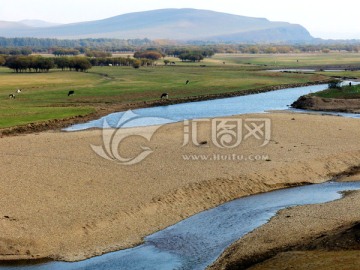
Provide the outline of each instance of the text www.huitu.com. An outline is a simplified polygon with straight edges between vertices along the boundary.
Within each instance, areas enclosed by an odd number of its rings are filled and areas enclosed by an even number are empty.
[[[256,155],[249,155],[229,154],[216,154],[200,155],[188,154],[186,155],[182,155],[183,160],[188,161],[270,161],[270,159],[269,155],[260,154]]]

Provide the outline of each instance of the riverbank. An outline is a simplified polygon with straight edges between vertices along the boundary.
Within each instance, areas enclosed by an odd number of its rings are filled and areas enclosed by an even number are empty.
[[[26,125],[0,129],[0,137],[17,135],[22,134],[28,134],[52,130],[60,130],[75,124],[83,123],[103,117],[112,113],[142,108],[146,108],[160,106],[164,106],[189,102],[193,102],[240,96],[262,93],[284,89],[289,88],[307,86],[327,83],[327,80],[323,81],[318,81],[305,83],[287,84],[263,87],[255,89],[251,89],[232,92],[219,94],[214,94],[199,96],[191,96],[184,98],[171,98],[167,100],[158,100],[133,103],[114,103],[98,104],[94,105],[95,109],[95,112],[87,115],[83,115],[62,119],[58,119],[28,124]]]
[[[291,105],[293,108],[306,110],[321,111],[343,112],[348,113],[360,113],[360,99],[346,99],[326,98],[310,95],[306,95],[301,97]]]
[[[280,270],[291,269],[308,270],[347,269],[358,269],[360,262],[360,245],[359,241],[360,231],[360,214],[358,210],[360,205],[360,191],[355,191],[346,194],[343,199],[318,205],[299,206],[280,211],[270,222],[250,233],[229,247],[210,269],[242,269],[261,270],[276,269]]]
[[[330,88],[316,93],[304,95],[298,98],[291,106],[298,109],[310,110],[321,111],[344,112],[351,113],[360,113],[360,88],[358,84],[353,85],[350,83],[346,85]],[[339,80],[332,83],[335,84],[339,84]]]
[[[198,146],[190,144],[183,147],[184,127],[182,123],[169,124],[162,127],[155,133],[150,143],[135,137],[128,138],[123,149],[123,156],[132,156],[139,151],[141,144],[148,146],[155,151],[143,161],[133,166],[125,166],[102,158],[93,152],[90,145],[99,145],[103,143],[101,130],[91,130],[73,133],[55,132],[46,132],[21,136],[5,137],[0,140],[1,197],[0,228],[0,260],[7,260],[47,258],[70,261],[80,260],[108,252],[133,246],[141,242],[143,237],[206,209],[243,196],[306,183],[319,183],[330,179],[335,175],[360,165],[360,122],[356,119],[329,116],[283,113],[242,115],[241,119],[268,118],[271,123],[271,141],[264,147],[260,147],[261,142],[253,138],[243,141],[240,147],[229,149],[219,149],[211,141],[211,126],[205,123],[199,125],[198,141],[202,143]],[[194,156],[213,157],[207,160],[195,160]],[[151,127],[143,127],[136,130],[147,133]],[[133,133],[135,129],[129,129],[125,132]],[[253,157],[262,157],[257,160]]]

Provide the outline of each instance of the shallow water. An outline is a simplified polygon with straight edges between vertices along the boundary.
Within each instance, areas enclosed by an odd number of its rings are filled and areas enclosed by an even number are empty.
[[[275,69],[271,70],[267,70],[267,71],[272,72],[313,72],[318,71],[320,70],[310,69]],[[326,70],[321,70],[319,71],[328,72],[343,72],[347,70],[343,69],[324,69]]]
[[[137,247],[107,254],[79,262],[72,263],[60,262],[53,262],[29,266],[8,266],[0,267],[0,270],[16,270],[20,269],[33,270],[43,270],[47,269],[60,270],[100,270],[104,269],[135,270],[145,269],[150,270],[169,270],[174,269],[191,270],[204,269],[218,258],[229,245],[254,229],[264,224],[281,209],[298,205],[323,203],[341,198],[340,192],[347,190],[360,190],[360,182],[342,183],[328,182],[326,183],[285,189],[241,198],[224,204],[210,210],[199,213],[172,226],[147,237],[144,244]]]
[[[133,127],[159,125],[191,119],[222,117],[241,114],[262,113],[273,110],[287,110],[291,104],[303,95],[324,90],[328,88],[328,84],[322,84],[303,87],[291,88],[250,95],[210,100],[205,101],[193,102],[164,106],[153,107],[133,110],[131,115],[124,112],[113,113],[99,119],[84,123],[74,125],[64,129],[64,131],[77,131],[91,128],[126,127]],[[333,113],[339,115],[353,117],[358,117],[356,115]],[[352,82],[354,86],[359,82]]]
[[[273,72],[314,72],[317,70],[313,69],[303,69],[299,68],[301,69],[276,69],[268,70],[266,71]]]
[[[107,116],[86,123],[74,125],[63,130],[66,131],[75,131],[93,128],[103,128],[105,119],[109,127],[130,127],[155,125],[182,121],[188,119],[193,119],[215,117],[228,116],[240,114],[257,113],[261,113],[270,110],[283,110],[288,108],[288,105],[292,104],[299,96],[327,89],[327,83],[320,85],[316,85],[303,87],[291,88],[263,93],[243,96],[195,102],[186,103],[132,110],[137,116],[135,120],[124,123],[121,119],[125,112],[112,113]]]

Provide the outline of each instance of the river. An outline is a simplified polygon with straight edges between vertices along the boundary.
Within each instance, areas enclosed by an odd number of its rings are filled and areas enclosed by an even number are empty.
[[[221,117],[241,114],[258,113],[262,113],[273,110],[292,110],[289,106],[299,97],[303,95],[324,90],[328,88],[326,84],[308,86],[284,89],[262,93],[228,98],[224,98],[204,101],[186,103],[164,106],[153,107],[133,110],[133,116],[136,115],[131,121],[124,121],[123,117],[126,112],[121,112],[113,113],[99,119],[85,123],[73,125],[63,130],[68,131],[77,131],[92,128],[115,127],[133,127],[155,125],[177,122],[190,119]],[[334,113],[334,114],[352,117],[360,117],[360,115],[354,114]],[[354,85],[358,82],[352,82]]]
[[[31,265],[6,265],[0,266],[0,270],[8,269],[41,270],[47,269],[56,270],[100,270],[104,269],[135,270],[144,269],[148,270],[193,269],[204,269],[218,258],[223,251],[232,243],[254,229],[264,224],[281,209],[298,205],[323,203],[342,198],[340,192],[347,190],[360,190],[360,182],[346,183],[327,182],[326,183],[286,189],[245,197],[224,204],[212,209],[197,214],[174,225],[147,237],[144,244],[137,247],[110,253],[79,262],[72,263],[62,262],[53,262]],[[126,112],[114,113],[100,119],[68,127],[65,131],[76,131],[91,128],[97,128],[110,127],[127,127],[144,126],[170,123],[190,119],[225,116],[252,113],[263,113],[270,110],[289,110],[288,106],[300,96],[306,94],[323,90],[327,88],[326,84],[292,88],[251,95],[188,103],[134,110],[133,113],[138,116],[135,121],[120,121]],[[359,115],[334,113],[334,114],[352,117],[359,117]]]
[[[298,205],[323,203],[342,198],[341,192],[348,190],[360,190],[360,182],[351,182],[347,183],[337,182],[326,182],[326,183],[283,189],[241,198],[197,214],[174,225],[145,238],[145,243],[137,247],[110,253],[83,261],[71,263],[63,262],[51,262],[42,264],[22,266],[6,266],[0,267],[1,270],[48,270],[107,270],[111,269],[124,270],[138,270],[142,269],[151,270],[202,270],[215,261],[230,244],[256,228],[264,224],[281,209]]]

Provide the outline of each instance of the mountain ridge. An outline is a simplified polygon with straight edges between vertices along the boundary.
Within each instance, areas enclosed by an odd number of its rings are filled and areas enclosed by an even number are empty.
[[[46,27],[51,27],[61,25],[63,24],[57,23],[49,22],[41,20],[27,19],[17,22],[23,24],[27,26],[33,27],[37,27],[41,28]]]
[[[185,8],[187,9],[163,9],[130,13],[99,20],[58,25],[47,27],[34,27],[21,23],[13,24],[9,22],[13,26],[8,28],[0,23],[0,36],[7,37],[27,37],[73,39],[82,38],[111,38],[130,39],[139,38],[160,39],[183,40],[202,40],[226,42],[231,41],[241,42],[242,41],[280,42],[293,41],[308,41],[314,39],[308,31],[300,25],[283,22],[274,22],[270,21],[265,18],[257,18],[237,15],[207,10],[193,9]]]

